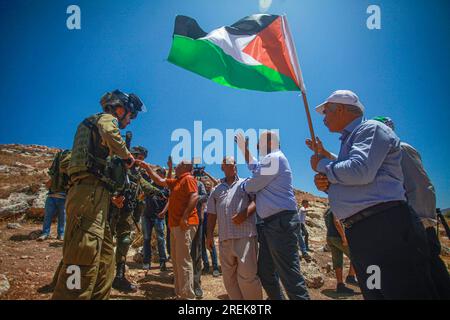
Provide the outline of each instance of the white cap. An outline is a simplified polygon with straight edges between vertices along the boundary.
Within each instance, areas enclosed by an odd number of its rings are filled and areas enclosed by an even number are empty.
[[[327,98],[327,100],[318,106],[316,107],[316,111],[322,114],[327,103],[332,103],[341,104],[352,105],[357,107],[364,113],[365,109],[363,105],[360,101],[358,96],[353,92],[349,90],[338,90],[334,92],[333,92],[331,96]]]

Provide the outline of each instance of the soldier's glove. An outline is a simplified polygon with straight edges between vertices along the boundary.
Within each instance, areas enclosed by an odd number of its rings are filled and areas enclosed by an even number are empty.
[[[116,195],[111,198],[112,203],[118,208],[120,209],[124,207],[124,205],[125,197],[122,195]]]

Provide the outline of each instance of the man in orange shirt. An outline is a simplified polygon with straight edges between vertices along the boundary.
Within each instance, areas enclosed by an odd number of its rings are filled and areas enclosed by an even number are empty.
[[[171,233],[171,252],[174,274],[175,293],[178,298],[183,299],[194,299],[193,263],[190,253],[191,244],[198,227],[199,221],[196,209],[196,205],[198,200],[198,191],[196,179],[191,175],[192,165],[191,161],[183,160],[175,167],[176,179],[162,178],[145,162],[137,161],[136,163],[146,170],[151,179],[159,186],[170,188],[169,205],[168,211],[169,215],[168,220]],[[169,163],[169,171],[171,171],[171,163]]]

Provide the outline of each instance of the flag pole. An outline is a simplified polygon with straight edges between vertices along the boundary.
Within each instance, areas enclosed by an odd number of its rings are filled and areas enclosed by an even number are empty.
[[[309,129],[311,137],[312,145],[315,146],[316,146],[316,138],[310,113],[309,106],[307,98],[306,93],[302,91],[302,97],[305,110],[307,118]],[[313,151],[315,152],[316,155],[317,153],[317,151]]]
[[[316,146],[316,137],[315,135],[307,98],[306,91],[301,70],[299,65],[297,52],[288,24],[286,15],[282,15],[282,23],[285,34],[287,46],[288,46],[288,51],[290,58],[294,68],[296,79],[296,83],[300,90],[305,110],[312,142],[312,146]],[[314,151],[316,155],[317,155],[317,151]]]

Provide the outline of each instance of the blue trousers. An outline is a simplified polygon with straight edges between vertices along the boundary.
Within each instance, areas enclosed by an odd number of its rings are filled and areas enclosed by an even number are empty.
[[[283,300],[284,296],[281,290],[280,283],[280,279],[290,300],[309,300],[309,295],[307,290],[305,281],[300,271],[300,263],[298,249],[298,238],[300,226],[298,215],[295,211],[283,211],[269,220],[265,219],[263,223],[257,225],[258,229],[259,252],[258,265],[258,273],[263,287],[271,300]]]
[[[47,197],[45,204],[45,212],[43,225],[43,229],[42,233],[46,235],[50,234],[51,225],[53,217],[57,214],[58,219],[57,232],[59,236],[64,236],[65,221],[66,217],[65,208],[65,199],[55,198],[51,197]]]
[[[144,241],[143,250],[143,263],[150,263],[151,261],[152,250],[151,245],[151,241],[153,228],[155,228],[157,237],[158,251],[160,264],[167,261],[166,250],[166,245],[164,233],[165,229],[165,220],[154,217],[155,218],[150,218],[144,215],[142,218],[142,225]]]
[[[303,237],[302,228],[300,227],[298,231],[298,239],[300,250],[302,254],[303,255],[307,254],[307,249],[304,238]]]

